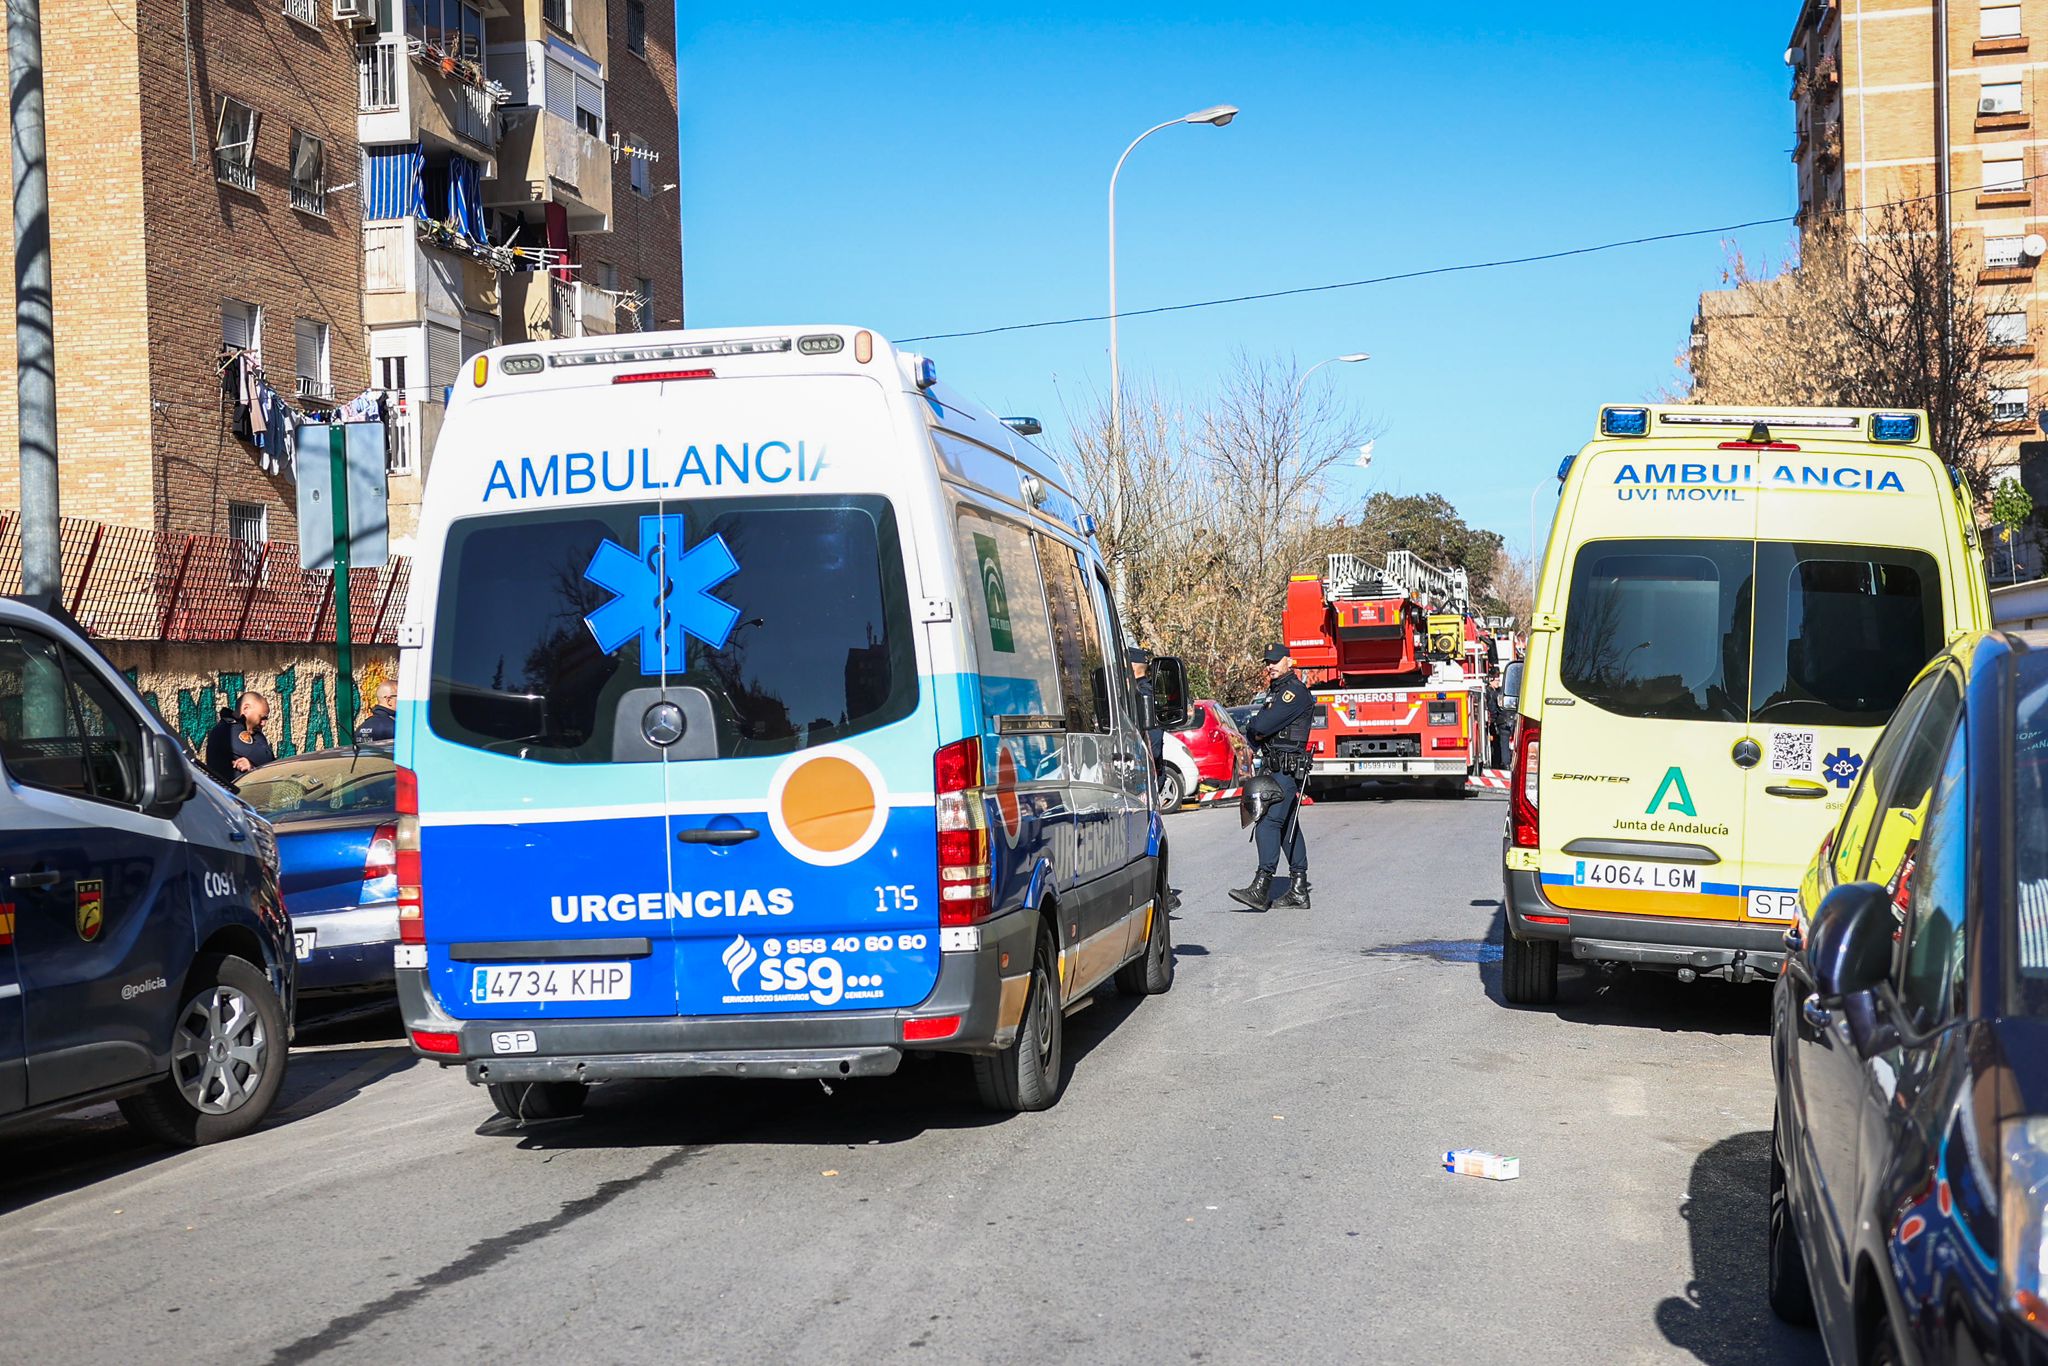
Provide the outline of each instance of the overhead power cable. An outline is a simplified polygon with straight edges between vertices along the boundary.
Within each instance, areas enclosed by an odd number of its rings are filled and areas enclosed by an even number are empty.
[[[1515,257],[1490,259],[1409,270],[1364,278],[1135,309],[1117,310],[1118,320],[1352,289],[1426,278],[1519,266],[1604,253],[1631,247],[1733,233],[1759,227],[1796,222],[1797,214],[1785,214],[1712,227],[1659,233]],[[897,338],[906,343],[978,337],[1012,332],[1108,322],[1109,313],[1010,324]],[[1935,200],[1940,196],[1929,194],[1864,206],[1855,212],[1863,214]],[[1985,188],[1951,187],[1951,197]],[[2021,186],[2048,175],[2046,171],[2021,178]],[[2002,184],[1999,191],[2019,186]]]

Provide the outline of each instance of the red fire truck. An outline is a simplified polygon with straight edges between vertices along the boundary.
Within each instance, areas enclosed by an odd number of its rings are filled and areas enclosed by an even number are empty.
[[[1313,779],[1326,785],[1370,779],[1425,781],[1461,796],[1487,759],[1487,644],[1473,618],[1466,571],[1438,569],[1406,551],[1393,551],[1382,564],[1354,554],[1329,555],[1324,575],[1296,575],[1288,584],[1283,633],[1301,676],[1316,694],[1317,708],[1309,744]]]

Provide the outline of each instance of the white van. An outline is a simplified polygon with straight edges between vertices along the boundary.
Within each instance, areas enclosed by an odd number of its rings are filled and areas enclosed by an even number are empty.
[[[1166,991],[1174,966],[1163,899],[1167,861],[1145,736],[1091,522],[1042,451],[937,380],[936,366],[856,327],[797,327],[645,334],[513,346],[476,356],[456,387],[427,486],[400,683],[400,1001],[417,1050],[465,1072],[515,1118],[575,1113],[590,1083],[628,1077],[885,1075],[913,1048],[971,1054],[985,1100],[1006,1110],[1049,1107],[1061,1092],[1061,1017],[1111,977],[1134,992]],[[1176,723],[1186,687],[1177,660],[1155,668],[1162,724]]]

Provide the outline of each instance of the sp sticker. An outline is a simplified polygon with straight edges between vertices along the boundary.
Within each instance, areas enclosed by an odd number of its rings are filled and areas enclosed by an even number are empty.
[[[75,927],[81,941],[94,942],[101,936],[104,920],[104,885],[102,880],[80,880],[74,884],[76,897]]]

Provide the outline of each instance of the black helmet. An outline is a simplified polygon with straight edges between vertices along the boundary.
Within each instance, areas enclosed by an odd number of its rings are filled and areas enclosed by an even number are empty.
[[[1259,773],[1247,780],[1242,789],[1240,799],[1241,828],[1248,828],[1263,818],[1267,811],[1285,800],[1285,791],[1273,774]]]

